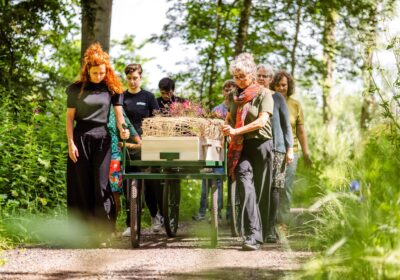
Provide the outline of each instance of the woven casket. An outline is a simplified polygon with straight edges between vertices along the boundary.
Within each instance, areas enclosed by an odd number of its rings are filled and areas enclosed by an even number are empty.
[[[144,119],[142,126],[143,133],[142,136],[142,160],[150,161],[159,160],[166,160],[165,155],[174,155],[173,160],[192,161],[202,160],[213,161],[224,161],[224,139],[221,128],[224,122],[219,119],[212,119],[197,117],[170,117],[157,116]]]

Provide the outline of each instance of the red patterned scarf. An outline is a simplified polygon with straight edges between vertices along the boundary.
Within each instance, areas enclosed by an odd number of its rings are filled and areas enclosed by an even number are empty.
[[[235,103],[238,104],[236,115],[231,117],[235,117],[236,122],[235,128],[238,128],[244,126],[245,119],[250,108],[249,102],[251,101],[258,95],[260,87],[259,85],[254,83],[248,87],[238,96],[234,98]],[[244,139],[243,135],[233,135],[229,144],[228,155],[227,154],[229,174],[234,182],[235,179],[234,172],[241,155],[241,152],[243,148],[243,143]]]

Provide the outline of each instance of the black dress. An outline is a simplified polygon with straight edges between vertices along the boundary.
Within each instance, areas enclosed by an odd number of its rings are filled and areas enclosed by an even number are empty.
[[[68,108],[76,108],[74,133],[73,138],[79,154],[76,164],[68,156],[67,171],[67,203],[69,216],[73,215],[98,229],[109,231],[113,230],[113,225],[112,220],[115,216],[115,207],[111,189],[109,183],[109,167],[111,156],[111,139],[107,127],[108,116],[111,103],[115,106],[122,106],[122,95],[118,94],[112,95],[104,83],[87,83],[84,87],[82,94],[80,94],[82,83],[78,82],[69,86],[66,91],[68,95],[67,102]]]

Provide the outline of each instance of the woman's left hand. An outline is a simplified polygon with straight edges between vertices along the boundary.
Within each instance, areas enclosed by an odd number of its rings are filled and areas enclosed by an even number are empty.
[[[287,164],[291,164],[293,162],[294,158],[293,148],[288,148],[286,153],[285,158]]]

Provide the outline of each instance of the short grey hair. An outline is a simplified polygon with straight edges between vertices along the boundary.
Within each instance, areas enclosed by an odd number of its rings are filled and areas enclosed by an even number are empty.
[[[259,69],[263,69],[269,74],[274,75],[274,71],[272,66],[268,64],[258,64],[257,67],[257,72]]]
[[[235,72],[239,71],[243,72],[247,74],[251,74],[255,79],[256,76],[257,68],[252,54],[250,53],[241,53],[230,63],[229,70],[232,76]]]

